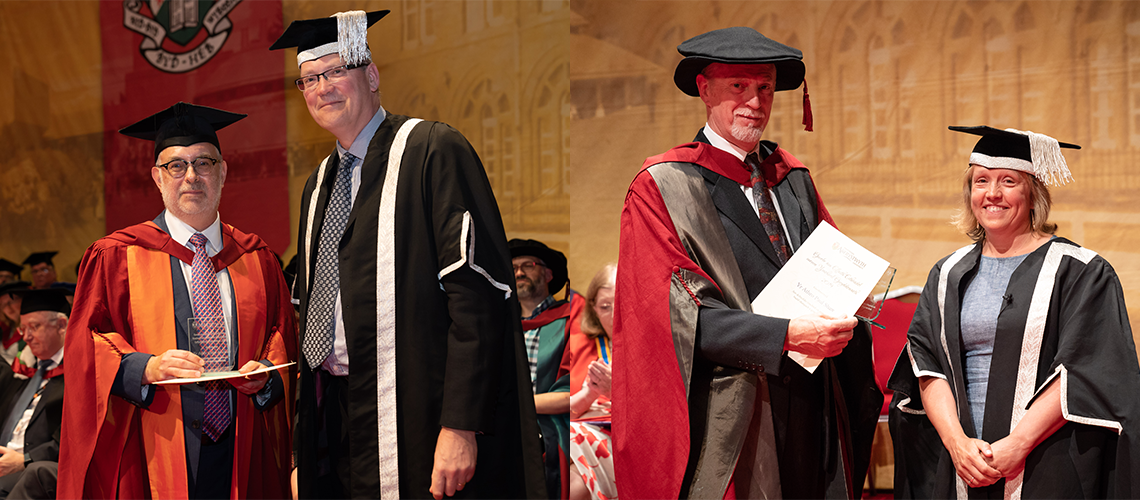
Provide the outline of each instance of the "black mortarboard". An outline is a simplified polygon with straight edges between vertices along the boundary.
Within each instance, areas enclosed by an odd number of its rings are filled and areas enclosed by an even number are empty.
[[[7,260],[7,259],[0,258],[0,271],[6,271],[14,274],[19,276],[23,269],[23,266]]]
[[[33,266],[42,263],[46,263],[55,266],[51,259],[59,252],[53,251],[48,252],[38,252],[30,254],[23,262],[24,265]]]
[[[1059,148],[1080,149],[1079,145],[1060,142],[1047,135],[1013,129],[1002,130],[987,126],[950,126],[949,130],[981,136],[971,154],[969,163],[989,168],[1013,169],[1029,173],[1047,185],[1063,184],[1073,179]]]
[[[30,288],[31,283],[26,281],[16,281],[0,285],[0,296],[12,293],[19,290],[25,290]]]
[[[685,57],[678,65],[675,71],[674,80],[679,89],[691,96],[699,96],[695,79],[710,63],[745,64],[774,64],[777,71],[776,91],[791,90],[799,87],[805,76],[805,68],[802,51],[770,39],[750,27],[730,27],[701,34],[682,42],[677,48],[678,52]]]
[[[750,27],[731,27],[711,31],[698,35],[683,42],[677,48],[678,52],[685,57],[677,66],[674,76],[675,85],[686,94],[695,97],[700,95],[695,79],[710,63],[743,64],[773,64],[776,69],[776,91],[797,89],[803,82],[804,89],[802,122],[806,131],[813,131],[813,120],[810,101],[805,78],[806,71],[802,51],[770,39]]]
[[[531,239],[520,239],[516,238],[509,240],[508,245],[512,259],[521,256],[532,256],[542,260],[546,267],[552,271],[552,279],[548,286],[548,291],[552,295],[559,291],[566,283],[568,278],[567,259],[562,252],[550,248],[542,242]]]
[[[49,289],[27,290],[22,290],[16,293],[22,296],[23,300],[21,304],[20,314],[23,315],[39,311],[53,311],[60,312],[66,315],[70,315],[71,310],[71,306],[66,297],[66,290],[55,288],[47,288]]]
[[[370,12],[358,11],[341,12],[326,18],[322,18],[293,21],[269,49],[274,50],[296,47],[298,51],[297,58],[298,66],[306,62],[334,53],[339,53],[345,64],[359,64],[371,60],[367,45],[367,29],[390,12],[388,9]]]
[[[156,160],[161,151],[172,146],[188,146],[203,142],[209,143],[221,150],[216,131],[232,124],[246,117],[246,115],[183,102],[178,102],[172,106],[119,130],[124,135],[155,142],[154,156]]]

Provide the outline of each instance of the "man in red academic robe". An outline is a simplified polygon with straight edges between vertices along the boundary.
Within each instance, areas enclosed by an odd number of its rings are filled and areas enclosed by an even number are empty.
[[[288,498],[291,465],[292,373],[275,371],[197,383],[161,385],[156,383],[238,368],[241,373],[294,360],[297,340],[289,294],[274,254],[260,238],[221,223],[217,210],[227,171],[215,131],[246,116],[180,102],[170,108],[120,131],[124,134],[155,141],[155,165],[150,172],[162,194],[166,210],[154,220],[126,228],[95,242],[81,261],[76,299],[65,347],[70,378],[66,389],[58,490],[60,498]]]
[[[565,255],[537,240],[516,238],[508,241],[522,316],[522,328],[531,373],[537,417],[543,440],[545,478],[548,498],[567,498],[569,494],[569,367],[568,344],[572,306],[570,300],[556,300],[553,295],[566,286],[568,279],[567,263]]]
[[[694,141],[649,159],[630,187],[622,215],[614,342],[624,361],[613,368],[615,473],[621,498],[857,498],[868,462],[872,434],[882,397],[874,383],[869,333],[852,318],[805,316],[789,320],[752,314],[750,304],[821,220],[831,222],[806,167],[774,143],[760,140],[771,110],[774,92],[799,88],[805,72],[800,51],[769,39],[750,28],[728,28],[699,35],[677,47],[685,58],[678,66],[673,80],[688,95],[699,96],[706,106],[707,123]],[[785,354],[790,350],[827,359],[811,374]],[[811,125],[805,90],[805,124]]]

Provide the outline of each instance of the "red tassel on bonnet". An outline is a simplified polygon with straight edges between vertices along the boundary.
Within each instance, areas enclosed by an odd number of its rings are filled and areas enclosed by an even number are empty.
[[[803,119],[802,123],[805,127],[805,131],[813,131],[813,118],[808,90],[806,81],[806,77],[803,82],[804,93],[803,94]]]

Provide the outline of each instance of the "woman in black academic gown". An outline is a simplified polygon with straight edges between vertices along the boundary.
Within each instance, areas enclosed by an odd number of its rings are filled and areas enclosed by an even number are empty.
[[[1040,134],[984,127],[950,127],[954,130],[982,136],[971,155],[964,182],[964,208],[955,223],[976,242],[942,259],[932,268],[908,334],[908,341],[888,385],[895,393],[890,416],[896,463],[896,496],[930,498],[1074,498],[1133,497],[1139,494],[1140,464],[1137,420],[1140,395],[1140,372],[1119,279],[1110,264],[1095,252],[1053,234],[1057,226],[1047,221],[1051,202],[1047,186],[1072,180],[1060,148],[1080,148]]]

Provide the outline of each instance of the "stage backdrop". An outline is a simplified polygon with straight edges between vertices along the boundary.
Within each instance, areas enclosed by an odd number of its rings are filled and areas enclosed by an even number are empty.
[[[279,254],[291,243],[287,189],[285,100],[281,64],[266,51],[282,30],[280,2],[241,0],[129,0],[122,2],[100,2],[103,113],[106,228],[108,232],[155,217],[164,207],[148,168],[154,164],[153,143],[123,136],[115,131],[176,102],[184,101],[250,115],[245,119],[218,132],[221,152],[229,167],[220,209],[224,222],[259,235]]]
[[[0,256],[18,262],[32,251],[60,249],[56,264],[61,280],[75,280],[75,265],[91,242],[113,230],[153,218],[161,209],[160,196],[149,175],[154,147],[117,134],[118,129],[180,99],[251,115],[219,133],[229,173],[221,205],[222,220],[261,235],[286,260],[293,255],[301,191],[308,176],[333,148],[334,138],[314,123],[292,81],[298,76],[294,50],[268,52],[269,45],[292,20],[329,16],[338,11],[391,9],[392,13],[369,31],[369,41],[380,71],[383,104],[390,112],[443,121],[459,129],[480,153],[498,200],[509,237],[538,238],[566,252],[570,247],[569,199],[567,190],[570,99],[568,64],[570,7],[568,0],[237,1],[130,0],[122,1],[0,1],[0,42],[5,48],[0,77],[0,235]]]
[[[706,120],[702,101],[682,94],[672,83],[679,42],[712,29],[744,24],[803,51],[815,120],[815,132],[804,132],[801,123],[802,90],[778,92],[765,135],[805,162],[840,229],[899,268],[895,285],[922,285],[936,260],[971,242],[948,223],[961,203],[962,177],[975,137],[947,131],[947,125],[988,125],[1036,131],[1084,146],[1080,151],[1064,150],[1076,181],[1053,189],[1053,220],[1060,225],[1058,233],[1098,252],[1112,262],[1123,284],[1134,335],[1140,331],[1140,177],[1135,166],[1140,160],[1140,2],[883,2],[879,1],[747,2],[620,2],[585,0],[574,2],[571,35],[572,158],[571,197],[572,277],[580,283],[617,254],[620,209],[629,183],[646,158],[692,139]]]

